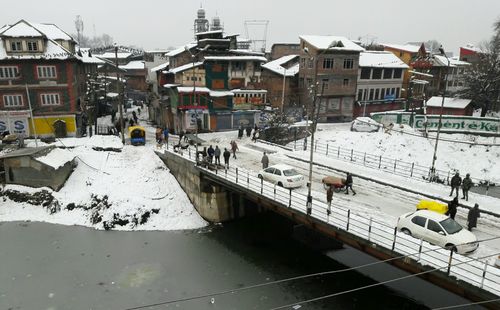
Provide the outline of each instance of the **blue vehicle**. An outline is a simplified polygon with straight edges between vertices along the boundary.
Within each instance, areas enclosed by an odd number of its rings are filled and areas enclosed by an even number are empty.
[[[144,127],[140,126],[131,126],[130,128],[129,126],[129,131],[130,143],[135,146],[138,145],[145,145],[146,141],[146,133]]]

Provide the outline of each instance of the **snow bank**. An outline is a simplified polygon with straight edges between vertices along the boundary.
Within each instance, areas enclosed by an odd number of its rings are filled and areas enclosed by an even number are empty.
[[[75,154],[69,151],[64,149],[54,148],[54,149],[44,156],[37,157],[36,160],[52,167],[56,169],[63,166],[68,162],[70,162],[75,158]]]

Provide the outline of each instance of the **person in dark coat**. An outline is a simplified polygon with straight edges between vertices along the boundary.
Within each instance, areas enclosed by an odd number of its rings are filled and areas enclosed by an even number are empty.
[[[220,161],[221,151],[219,147],[217,146],[216,146],[214,151],[215,163],[216,165],[220,165]]]
[[[329,185],[331,186],[328,186],[327,193],[326,191],[328,207],[327,211],[327,215],[330,215],[331,213],[331,204],[333,196],[333,191],[334,193],[333,186]]]
[[[458,197],[459,193],[459,189],[462,182],[462,180],[458,172],[456,172],[456,174],[452,177],[450,185],[451,187],[451,191],[449,196],[452,196],[454,191],[455,189],[456,191],[456,197]]]
[[[263,170],[264,169],[266,169],[269,165],[269,159],[267,155],[266,156],[266,151],[265,153],[264,151],[263,156],[261,160]]]
[[[137,115],[135,111],[132,111],[132,117],[136,125],[137,123],[138,125],[138,119]]]
[[[455,219],[455,216],[457,212],[457,208],[459,204],[458,202],[458,198],[456,197],[448,203],[448,210],[445,215],[448,215],[451,219]]]
[[[168,144],[169,135],[169,131],[167,127],[166,126],[163,130],[163,136],[165,145],[166,144]]]
[[[229,161],[231,154],[227,148],[226,147],[223,153],[224,160],[224,164],[226,168],[229,168]]]
[[[232,140],[234,141],[231,141],[230,146],[231,144],[231,149],[233,154],[233,158],[236,159],[237,159],[236,155],[236,151],[239,150],[238,146],[236,142],[237,141]]]
[[[469,211],[467,219],[468,221],[468,230],[471,231],[473,230],[471,229],[477,227],[477,220],[480,216],[479,205],[476,203],[473,208]]]
[[[468,200],[468,193],[471,188],[472,188],[473,184],[472,179],[471,181],[470,175],[468,172],[466,176],[463,180],[462,183],[462,187],[463,195],[462,199],[465,199],[467,202]]]
[[[241,125],[238,129],[238,139],[241,139],[243,136],[243,129]]]
[[[207,152],[208,154],[208,160],[211,164],[213,162],[213,158],[215,153],[215,151],[211,144],[210,147],[209,147]]]
[[[346,182],[346,190],[345,194],[349,194],[349,190],[350,188],[353,193],[353,196],[357,194],[356,193],[352,187],[353,183],[353,179],[351,174],[348,172],[347,171]]]
[[[246,133],[247,137],[250,137],[251,135],[252,128],[249,126],[246,128]]]

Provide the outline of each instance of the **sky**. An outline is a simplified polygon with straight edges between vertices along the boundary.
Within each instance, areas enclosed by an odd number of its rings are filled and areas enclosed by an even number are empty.
[[[53,23],[69,33],[76,33],[74,22],[76,15],[80,15],[84,22],[84,35],[91,36],[106,33],[112,36],[118,45],[134,45],[148,50],[182,46],[193,40],[193,25],[197,10],[201,4],[206,11],[209,21],[216,15],[222,19],[226,34],[240,33],[241,37],[246,37],[245,20],[268,20],[267,37],[267,50],[274,43],[298,43],[298,36],[303,34],[334,35],[367,41],[398,44],[435,39],[441,43],[446,51],[458,54],[459,47],[469,43],[476,44],[491,38],[493,22],[500,18],[500,0],[480,0],[476,1],[464,0],[405,1],[399,0],[309,0],[300,2],[287,0],[252,0],[248,1],[222,0],[184,0],[180,1],[154,0],[133,1],[129,0],[45,0],[19,0],[9,1],[8,9],[0,9],[0,24],[11,24],[21,19],[43,23]],[[265,26],[248,27],[249,38],[260,40],[264,38]]]

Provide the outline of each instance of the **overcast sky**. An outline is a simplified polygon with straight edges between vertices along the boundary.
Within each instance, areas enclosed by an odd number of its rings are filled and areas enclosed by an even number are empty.
[[[457,53],[459,47],[468,43],[476,44],[492,36],[492,23],[500,17],[500,0],[433,0],[413,1],[391,0],[308,0],[304,1],[282,0],[251,0],[247,1],[227,0],[183,0],[179,1],[159,0],[143,0],[139,1],[123,0],[45,0],[18,0],[9,2],[7,9],[3,2],[0,12],[0,24],[10,24],[22,19],[30,21],[56,24],[68,33],[76,33],[74,22],[76,15],[81,15],[85,25],[84,34],[91,37],[94,33],[94,26],[97,34],[106,33],[112,36],[118,44],[139,46],[148,49],[164,48],[183,45],[193,39],[193,22],[201,3],[205,9],[209,20],[217,14],[223,22],[226,33],[239,33],[245,38],[244,20],[269,20],[267,43],[268,50],[274,42],[296,43],[300,34],[340,35],[355,39],[360,37],[364,40],[374,38],[381,43],[404,43],[410,41],[423,41],[435,39],[442,43],[446,51]],[[262,39],[264,35],[264,27],[254,27],[249,29],[252,39]]]

